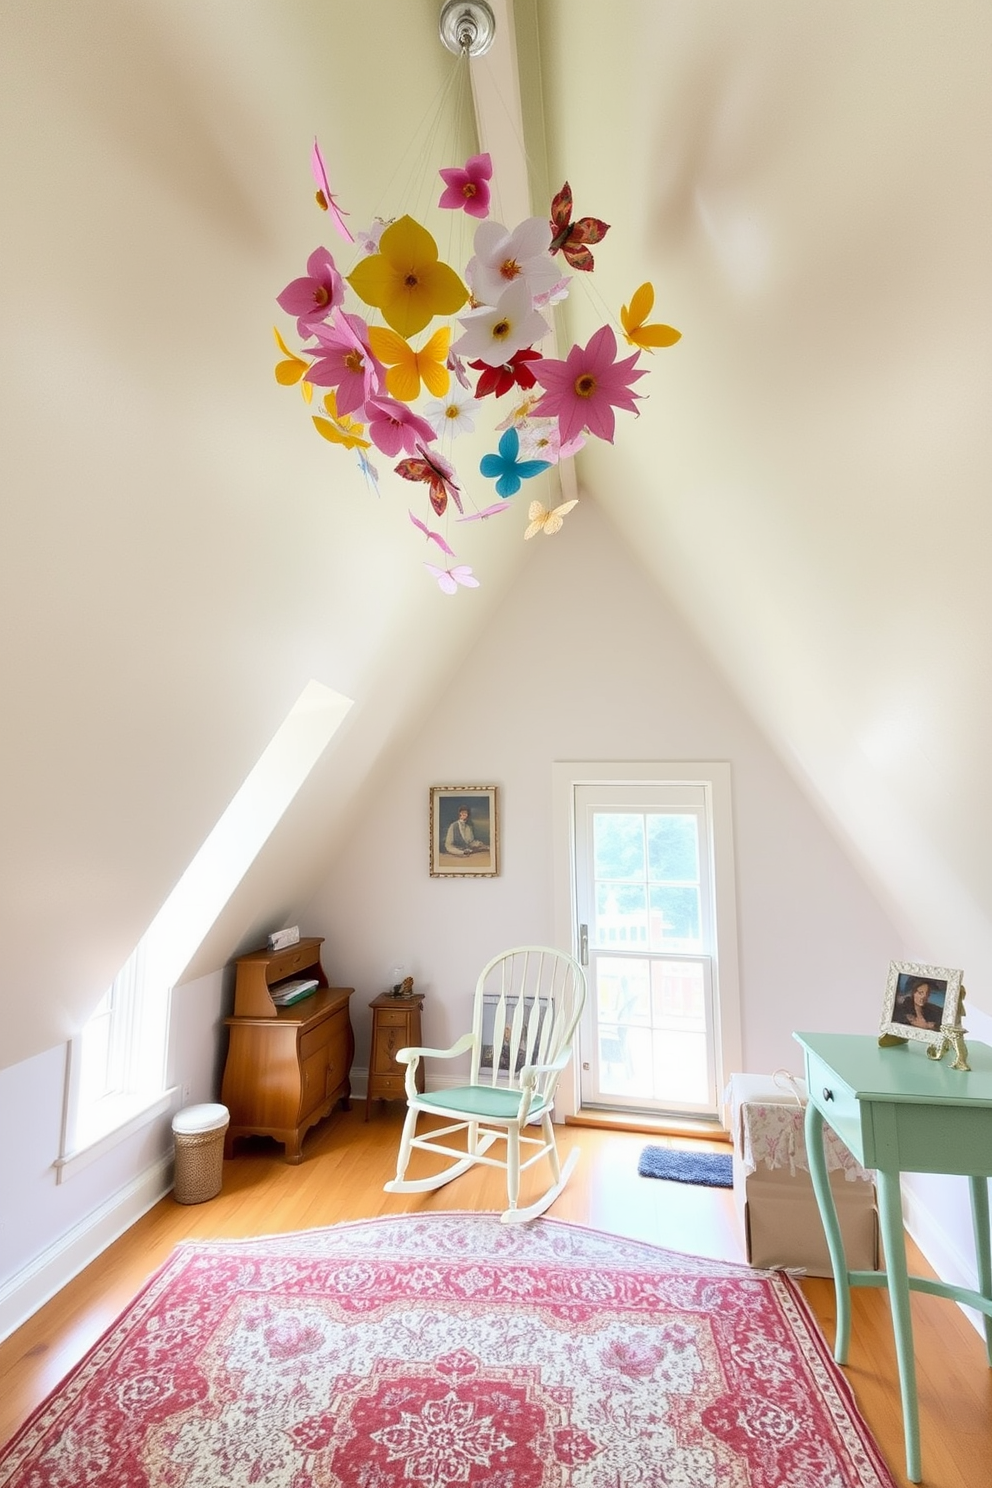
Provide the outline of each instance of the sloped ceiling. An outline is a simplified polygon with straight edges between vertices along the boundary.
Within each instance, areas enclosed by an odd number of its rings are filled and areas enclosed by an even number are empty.
[[[395,486],[373,497],[354,468],[312,435],[297,397],[272,383],[273,297],[328,229],[312,208],[306,156],[315,131],[334,161],[335,182],[357,225],[390,208],[397,159],[442,92],[453,62],[436,39],[437,0],[75,0],[6,0],[0,14],[0,163],[4,388],[2,420],[2,812],[5,1065],[70,1033],[116,971],[310,676],[357,700],[341,734],[274,842],[203,955],[217,966],[258,923],[306,902],[383,757],[412,725],[489,618],[520,563],[538,562],[515,517],[468,532],[458,549],[483,586],[448,600],[430,584]],[[683,342],[653,358],[639,419],[621,414],[616,445],[583,451],[577,466],[583,496],[604,504],[929,957],[965,967],[978,998],[992,968],[989,928],[989,529],[989,71],[992,13],[983,0],[876,0],[876,4],[719,0],[517,0],[514,43],[536,211],[567,175],[579,208],[612,222],[591,285],[579,285],[567,308],[569,334],[584,339],[648,277]],[[475,148],[467,115],[445,121],[454,158]],[[408,162],[398,188],[413,193],[424,168]],[[29,1009],[23,995],[42,978],[47,996]]]

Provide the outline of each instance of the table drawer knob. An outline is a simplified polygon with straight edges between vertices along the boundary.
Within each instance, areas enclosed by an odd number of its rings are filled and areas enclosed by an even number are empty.
[[[824,1101],[832,1101],[834,1098],[834,1094],[832,1090],[825,1086],[822,1093]]]

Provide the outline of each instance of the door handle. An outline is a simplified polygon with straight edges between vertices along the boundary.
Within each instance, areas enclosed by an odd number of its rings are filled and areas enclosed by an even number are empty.
[[[585,924],[579,924],[579,959],[582,966],[588,966],[588,926]]]

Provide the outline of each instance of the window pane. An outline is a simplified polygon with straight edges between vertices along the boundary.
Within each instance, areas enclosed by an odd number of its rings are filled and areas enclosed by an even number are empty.
[[[650,1022],[651,1010],[649,964],[647,960],[631,958],[617,959],[602,957],[596,961],[597,1031],[599,1049],[599,1084],[603,1094],[627,1095],[633,1092],[649,1098],[652,1092],[652,1078],[650,1064],[650,1037],[644,1033]]]
[[[683,1031],[702,1031],[705,1027],[705,992],[703,968],[700,963],[651,962],[651,1000],[654,1026],[667,1032]]]
[[[598,947],[612,947],[647,948],[648,923],[646,889],[643,885],[606,883],[597,883],[596,888],[596,920],[593,930],[593,944]]]
[[[642,814],[596,812],[593,817],[594,853],[594,879],[645,879],[644,819]]]
[[[696,887],[666,887],[652,886],[650,890],[650,918],[651,948],[686,951],[702,950],[700,926],[700,895]]]
[[[695,815],[679,815],[670,813],[648,815],[647,823],[649,877],[653,882],[672,881],[699,882],[698,825]]]

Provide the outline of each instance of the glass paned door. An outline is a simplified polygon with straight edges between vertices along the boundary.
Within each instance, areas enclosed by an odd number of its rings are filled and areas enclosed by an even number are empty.
[[[688,786],[585,786],[576,788],[576,902],[580,924],[586,926],[590,994],[582,1044],[582,1104],[689,1114],[717,1113],[713,961],[713,904],[709,824],[704,787]]]

